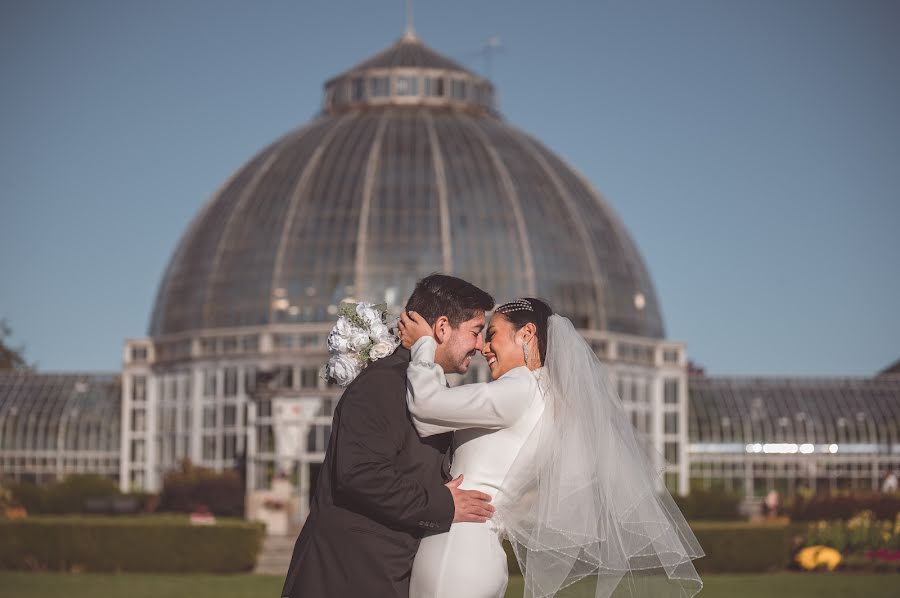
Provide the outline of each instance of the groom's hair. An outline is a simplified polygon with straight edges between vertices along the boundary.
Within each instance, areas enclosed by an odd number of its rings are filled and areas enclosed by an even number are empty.
[[[487,312],[494,307],[494,300],[491,295],[474,285],[462,279],[442,274],[431,274],[418,282],[405,307],[406,311],[416,311],[432,325],[441,316],[446,316],[452,328],[457,328],[461,323],[473,318],[479,312]]]

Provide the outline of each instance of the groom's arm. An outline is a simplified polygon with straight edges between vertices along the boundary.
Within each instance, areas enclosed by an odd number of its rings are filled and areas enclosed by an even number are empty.
[[[335,446],[335,472],[336,489],[368,511],[376,513],[393,524],[404,528],[431,531],[447,531],[454,518],[454,501],[449,489],[441,483],[428,485],[408,476],[401,475],[395,468],[394,461],[403,444],[403,425],[407,425],[404,401],[386,395],[380,389],[397,388],[396,374],[387,371],[369,372],[364,385],[357,385],[345,395],[337,428],[332,433],[337,434]]]

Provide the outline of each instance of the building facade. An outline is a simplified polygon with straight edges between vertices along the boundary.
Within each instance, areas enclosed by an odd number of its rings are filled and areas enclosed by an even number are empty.
[[[248,490],[267,488],[276,473],[287,473],[306,497],[323,458],[338,390],[326,387],[317,373],[327,358],[325,340],[341,301],[379,301],[398,311],[420,277],[438,271],[460,276],[490,291],[500,301],[525,296],[540,296],[573,321],[611,368],[636,427],[649,435],[668,460],[667,481],[674,490],[687,491],[687,390],[684,345],[667,340],[654,287],[637,247],[617,215],[588,182],[541,143],[507,123],[495,108],[493,84],[428,48],[409,33],[386,50],[327,82],[321,115],[267,147],[234,174],[206,204],[183,235],[160,284],[148,337],[127,342],[123,385],[121,486],[158,490],[162,474],[183,458],[218,469],[246,464]],[[487,368],[478,365],[469,378],[487,380]]]

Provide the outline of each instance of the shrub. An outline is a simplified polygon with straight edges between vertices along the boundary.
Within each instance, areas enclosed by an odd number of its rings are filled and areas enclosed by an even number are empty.
[[[117,484],[110,479],[95,475],[71,475],[61,481],[46,488],[44,498],[44,508],[42,513],[51,514],[76,514],[85,512],[87,500],[109,498],[120,494]]]
[[[181,573],[196,572],[226,573],[253,570],[265,533],[262,524],[239,521],[223,521],[211,526],[192,526],[185,516],[143,516],[139,517],[36,517],[15,521],[0,520],[0,569],[112,572],[120,571]]]
[[[877,520],[893,520],[895,516],[900,510],[900,493],[842,493],[834,494],[797,495],[788,500],[786,506],[787,513],[793,521],[848,520],[860,511],[871,510]]]
[[[686,519],[690,520],[717,521],[732,521],[741,519],[738,509],[741,499],[740,495],[722,490],[693,489],[688,496],[673,496],[674,500]]]
[[[45,489],[31,483],[26,482],[22,482],[10,486],[9,488],[12,495],[12,502],[20,506],[24,507],[27,512],[31,514],[38,514],[45,513]]]
[[[87,505],[91,500],[112,498],[120,494],[117,484],[109,478],[91,474],[70,475],[61,481],[45,487],[26,482],[21,482],[10,487],[14,502],[24,507],[29,514],[77,514],[86,512]]]
[[[189,513],[202,506],[207,507],[214,515],[229,517],[242,517],[244,513],[244,499],[245,489],[237,471],[227,471],[220,473],[205,468],[193,466],[189,461],[185,460],[179,469],[165,475],[159,501],[158,511]]]

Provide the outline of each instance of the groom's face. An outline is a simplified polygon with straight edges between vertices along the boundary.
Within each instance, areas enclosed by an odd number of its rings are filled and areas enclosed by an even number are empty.
[[[486,322],[484,312],[479,312],[471,319],[463,322],[456,328],[448,327],[442,341],[438,345],[438,349],[435,356],[435,360],[447,374],[453,373],[464,374],[469,368],[473,356],[483,348],[483,337],[482,332]]]

